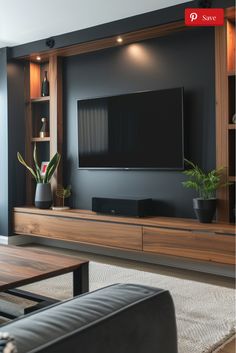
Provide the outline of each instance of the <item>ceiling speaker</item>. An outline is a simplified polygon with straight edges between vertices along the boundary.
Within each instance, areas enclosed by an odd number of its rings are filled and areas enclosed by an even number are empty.
[[[200,8],[211,8],[212,6],[212,0],[199,0],[198,5]]]
[[[50,48],[50,49],[54,47],[55,43],[55,40],[53,38],[49,38],[47,39],[46,40],[46,46]]]

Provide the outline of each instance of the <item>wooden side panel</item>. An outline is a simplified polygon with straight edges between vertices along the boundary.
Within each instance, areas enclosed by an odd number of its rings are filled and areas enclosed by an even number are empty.
[[[62,155],[63,125],[63,117],[62,94],[62,59],[52,54],[49,59],[49,66],[50,88],[50,138],[50,158],[52,158],[55,153],[58,152]],[[58,184],[62,184],[62,160],[59,166],[51,181],[52,187],[54,194],[54,204],[58,205],[58,201],[55,197],[55,191]]]
[[[235,264],[235,236],[222,235],[211,233],[199,233],[195,232],[166,229],[160,229],[148,227],[143,227],[143,250],[149,252],[160,254],[177,256],[199,260],[216,262],[226,264]]]
[[[216,164],[217,168],[225,167],[225,177],[228,178],[228,93],[227,70],[227,42],[226,23],[225,26],[215,27],[215,68],[216,90]],[[217,220],[221,222],[229,222],[229,192],[228,188],[222,188],[217,192],[218,201],[217,216]]]
[[[230,21],[227,21],[227,71],[230,72],[234,72],[235,70],[235,24]]]
[[[15,234],[33,235],[62,240],[92,244],[97,245],[138,250],[142,250],[142,227],[129,225],[100,222],[86,221],[75,219],[60,217],[52,217],[43,215],[31,214],[30,216],[26,214],[14,213],[14,230]]]
[[[31,81],[33,80],[33,76],[40,76],[40,72],[37,71],[39,66],[28,62],[25,65],[25,84],[24,88],[25,94],[25,124],[26,128],[25,143],[25,158],[27,163],[31,166],[32,164],[32,146],[31,142],[32,136],[32,107],[30,101],[31,94],[38,94],[34,86]],[[26,193],[26,205],[32,205],[33,199],[34,185],[34,181],[31,174],[26,170],[26,186],[27,184]]]
[[[30,63],[30,98],[36,98],[41,96],[41,91],[40,93],[41,88],[40,69],[40,64]]]

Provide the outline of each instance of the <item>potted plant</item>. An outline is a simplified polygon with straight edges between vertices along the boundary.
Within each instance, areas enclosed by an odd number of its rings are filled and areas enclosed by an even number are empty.
[[[65,206],[65,199],[70,197],[71,195],[71,185],[68,185],[65,189],[62,185],[58,185],[56,192],[56,196],[61,199],[62,199],[62,206],[56,207],[52,207],[53,210],[65,210],[69,209],[69,207]]]
[[[205,172],[192,162],[185,159],[185,161],[191,168],[182,172],[190,179],[181,183],[187,188],[192,188],[198,193],[199,197],[193,199],[193,206],[195,213],[197,217],[201,223],[211,223],[216,211],[216,206],[217,202],[216,195],[216,191],[220,188],[229,185],[229,183],[222,183],[223,168],[215,169],[209,172]]]
[[[37,156],[36,143],[34,146],[33,156],[34,164],[34,168],[29,167],[19,152],[17,154],[18,161],[30,171],[37,183],[36,187],[35,200],[35,206],[38,208],[46,209],[51,207],[52,203],[52,194],[50,181],[60,161],[60,154],[57,152],[52,158],[48,164],[45,174],[46,175],[42,175],[40,168],[38,164]]]

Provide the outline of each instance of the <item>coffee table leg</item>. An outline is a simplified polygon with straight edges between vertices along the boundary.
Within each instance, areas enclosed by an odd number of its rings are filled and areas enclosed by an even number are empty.
[[[88,292],[89,288],[88,269],[88,263],[84,263],[86,264],[79,265],[81,266],[77,269],[73,271],[73,296],[74,296]]]

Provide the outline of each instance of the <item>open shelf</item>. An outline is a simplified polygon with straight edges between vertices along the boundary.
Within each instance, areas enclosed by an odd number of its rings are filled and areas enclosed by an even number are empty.
[[[26,135],[26,148],[25,157],[28,164],[33,166],[33,154],[34,144],[36,144],[38,161],[40,167],[42,162],[48,162],[53,155],[57,152],[62,153],[62,141],[63,137],[62,124],[62,114],[63,110],[62,105],[62,60],[55,55],[50,55],[42,62],[31,61],[25,60],[25,95]],[[27,187],[26,192],[26,201],[27,205],[32,205],[34,201],[35,191],[35,182],[28,173],[26,176],[26,183]],[[57,182],[62,184],[62,167],[60,165],[55,175],[51,181],[52,189],[55,196],[55,193]],[[41,96],[42,83],[44,76],[46,70],[49,83],[49,96]],[[40,133],[43,123],[41,118],[46,118],[46,137],[40,137]],[[50,81],[55,84],[50,85]]]
[[[50,101],[50,96],[45,96],[47,97],[43,97],[31,98],[31,103],[39,103],[47,101]]]
[[[50,137],[41,138],[39,137],[34,137],[30,140],[33,142],[49,142],[50,141]]]
[[[229,176],[228,180],[229,178],[229,182],[236,182],[236,176]]]
[[[229,130],[235,130],[236,128],[236,124],[229,124],[228,127]]]

